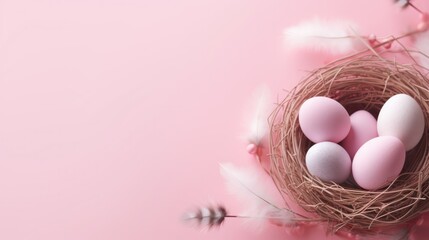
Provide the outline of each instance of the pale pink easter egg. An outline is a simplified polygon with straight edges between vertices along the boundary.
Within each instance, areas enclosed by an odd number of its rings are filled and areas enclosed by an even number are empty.
[[[313,142],[317,143],[326,141],[338,143],[346,137],[350,129],[350,118],[347,111],[339,102],[327,97],[317,96],[306,100],[301,106],[299,110],[299,124],[305,136]]]
[[[312,146],[307,152],[305,161],[308,170],[312,175],[317,177],[324,181],[332,181],[337,183],[341,183],[345,181],[350,176],[351,172],[351,160],[347,152],[339,145],[335,143],[331,142],[320,142]]]
[[[362,145],[356,153],[353,160],[352,169],[353,176],[357,184],[361,187],[368,190],[376,190],[386,186],[392,182],[397,177],[398,177],[404,165],[405,159],[405,146],[398,138],[390,136],[381,136],[372,139]]]
[[[362,145],[369,140],[378,136],[377,129],[377,122],[375,118],[374,118],[372,114],[364,110],[359,110],[350,116],[351,123],[351,127],[349,132],[347,136],[341,143],[343,147],[349,154],[352,159],[355,154]]]

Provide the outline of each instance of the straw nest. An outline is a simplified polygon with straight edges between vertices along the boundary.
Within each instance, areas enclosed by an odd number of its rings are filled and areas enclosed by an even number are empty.
[[[292,198],[305,210],[310,213],[315,213],[312,218],[328,223],[332,231],[345,230],[361,233],[369,233],[401,224],[411,221],[421,213],[429,209],[429,175],[428,146],[429,136],[428,132],[429,122],[429,81],[418,69],[416,64],[404,65],[372,55],[345,58],[330,64],[313,72],[303,81],[297,85],[277,107],[270,118],[271,129],[270,140],[271,174],[282,194]],[[303,135],[298,122],[298,111],[301,105],[305,100],[315,96],[326,96],[335,99],[345,107],[350,114],[357,110],[363,109],[369,111],[376,117],[383,104],[392,96],[399,93],[405,93],[415,98],[422,108],[425,116],[425,132],[419,144],[412,150],[407,153],[406,164],[401,174],[392,184],[385,188],[377,191],[367,191],[349,182],[340,185],[330,182],[323,182],[309,173],[305,165],[305,155],[312,143]]]

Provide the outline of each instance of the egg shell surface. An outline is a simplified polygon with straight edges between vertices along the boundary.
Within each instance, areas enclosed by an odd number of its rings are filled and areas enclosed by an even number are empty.
[[[306,164],[307,168],[311,175],[315,176],[319,178],[323,181],[332,181],[337,183],[341,183],[345,181],[350,176],[351,172],[351,160],[347,152],[339,145],[335,143],[331,142],[322,142],[314,144],[307,152],[306,157]]]
[[[330,98],[321,96],[317,96],[306,100],[299,109],[299,124],[305,136],[313,142],[316,143],[327,141],[337,143],[343,140],[347,135],[350,129],[350,118],[346,109],[338,102]]]
[[[392,181],[400,174],[404,165],[406,153],[404,145],[398,138],[390,136],[381,136],[372,139],[362,145],[356,153],[352,165],[352,174],[357,184],[361,187],[368,190],[377,190],[388,185]]]
[[[372,114],[367,111],[363,110],[359,110],[350,116],[351,123],[351,127],[349,132],[346,138],[341,142],[341,146],[347,151],[352,159],[357,151],[363,144],[369,140],[378,136],[377,129],[377,122],[375,118]]]
[[[388,99],[381,109],[377,121],[377,128],[379,136],[393,136],[399,138],[403,143],[407,151],[415,147],[419,142],[424,132],[425,122],[422,110],[419,104],[411,96],[404,94],[397,94]]]

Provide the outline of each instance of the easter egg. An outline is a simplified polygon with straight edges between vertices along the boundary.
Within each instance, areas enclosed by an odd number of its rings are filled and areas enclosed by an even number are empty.
[[[357,184],[361,187],[368,190],[376,190],[386,186],[398,176],[402,170],[405,160],[405,148],[402,142],[398,138],[390,136],[381,136],[372,139],[362,145],[356,153],[353,160],[352,167],[352,171],[353,177]]]
[[[423,112],[419,104],[411,96],[404,94],[397,94],[388,99],[381,109],[377,121],[377,128],[379,136],[392,136],[396,137],[402,141],[407,151],[410,150],[416,146],[420,140],[423,134],[425,125]]]
[[[372,114],[364,110],[361,110],[354,113],[350,117],[351,123],[351,127],[349,132],[346,138],[341,142],[341,146],[348,152],[351,158],[353,158],[358,149],[367,141],[378,136],[377,129],[377,123],[376,119],[372,115]]]
[[[339,145],[335,143],[331,142],[321,142],[312,146],[307,152],[305,160],[307,168],[310,174],[317,177],[323,181],[331,181],[337,183],[341,183],[345,181],[349,176],[351,172],[351,160],[347,152]]]
[[[346,110],[339,102],[327,97],[317,96],[306,100],[301,106],[299,110],[299,124],[305,136],[313,142],[316,143],[327,141],[337,143],[343,140],[347,135],[350,129],[350,118]]]

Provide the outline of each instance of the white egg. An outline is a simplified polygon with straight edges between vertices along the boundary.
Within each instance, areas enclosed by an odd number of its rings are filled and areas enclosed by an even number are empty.
[[[324,181],[332,181],[337,183],[341,183],[345,181],[350,176],[351,172],[351,160],[349,155],[344,148],[337,144],[332,142],[321,142],[312,146],[308,151],[306,155],[306,165],[308,170],[312,175],[317,177]]]
[[[400,139],[405,146],[407,152],[417,145],[423,135],[425,126],[423,113],[421,108],[417,101],[410,96],[405,94],[397,94],[388,99],[381,109],[377,121],[377,129],[379,136],[392,136]]]

